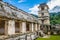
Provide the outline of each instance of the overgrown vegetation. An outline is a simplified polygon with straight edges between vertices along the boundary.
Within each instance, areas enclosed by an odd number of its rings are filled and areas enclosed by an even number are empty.
[[[54,25],[56,24],[60,24],[60,12],[56,13],[50,13],[50,23]]]

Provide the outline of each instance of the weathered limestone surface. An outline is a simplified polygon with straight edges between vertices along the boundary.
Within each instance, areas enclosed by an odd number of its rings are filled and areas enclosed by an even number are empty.
[[[32,32],[34,32],[34,27],[33,23],[30,24],[32,24],[31,28],[32,26]]]
[[[38,27],[36,23],[35,25],[35,31],[39,30],[38,29]]]
[[[35,32],[31,34],[31,36],[32,40],[34,40],[35,39],[37,35],[35,35]]]
[[[38,24],[38,28],[37,28],[39,32],[40,30],[40,24]]]
[[[13,6],[11,4],[2,2],[0,0],[0,10],[1,10],[0,14],[1,16],[5,16],[5,17],[14,19],[26,21],[34,22],[38,22],[38,19],[30,14],[29,14],[26,12]],[[1,6],[2,6],[2,7],[1,8]]]
[[[8,29],[7,32],[8,30],[8,35],[15,34],[15,21],[13,20],[9,20],[8,23]]]
[[[38,8],[39,8],[38,14],[40,14],[38,16],[40,17],[38,18],[41,25],[41,30],[46,34],[50,33],[50,29],[49,31],[50,25],[50,20],[49,16],[50,18],[48,10],[49,9],[48,4],[47,6],[44,2],[43,4],[40,4]]]
[[[26,33],[26,22],[22,22],[22,28],[21,32],[24,33]]]

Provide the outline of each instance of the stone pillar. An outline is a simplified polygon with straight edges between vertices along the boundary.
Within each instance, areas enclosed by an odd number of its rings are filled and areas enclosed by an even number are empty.
[[[15,21],[13,20],[8,20],[10,21],[5,21],[5,33],[6,35],[10,35],[15,34]]]
[[[34,24],[32,23],[31,22],[32,26],[32,33],[34,30]]]
[[[31,22],[29,25],[30,33],[32,31]]]
[[[38,29],[38,27],[36,23],[35,25],[35,31],[39,30]]]
[[[26,22],[22,22],[21,32],[24,33],[26,33]]]
[[[5,35],[8,35],[8,21],[5,21]]]
[[[40,30],[40,24],[38,24],[38,30]]]

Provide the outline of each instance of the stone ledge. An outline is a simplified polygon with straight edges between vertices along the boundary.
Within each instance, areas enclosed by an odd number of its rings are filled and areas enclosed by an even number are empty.
[[[0,40],[3,40],[13,38],[19,37],[25,35],[30,36],[28,35],[33,35],[35,33],[32,32],[30,33],[22,33],[24,34],[20,33],[22,34],[17,33],[12,35],[7,35],[9,36],[4,35],[0,36]]]

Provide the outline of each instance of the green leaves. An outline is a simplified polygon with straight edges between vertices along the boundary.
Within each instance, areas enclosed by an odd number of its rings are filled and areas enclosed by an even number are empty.
[[[56,24],[60,24],[60,12],[58,13],[54,13],[51,15],[50,16],[50,23],[55,25]]]

